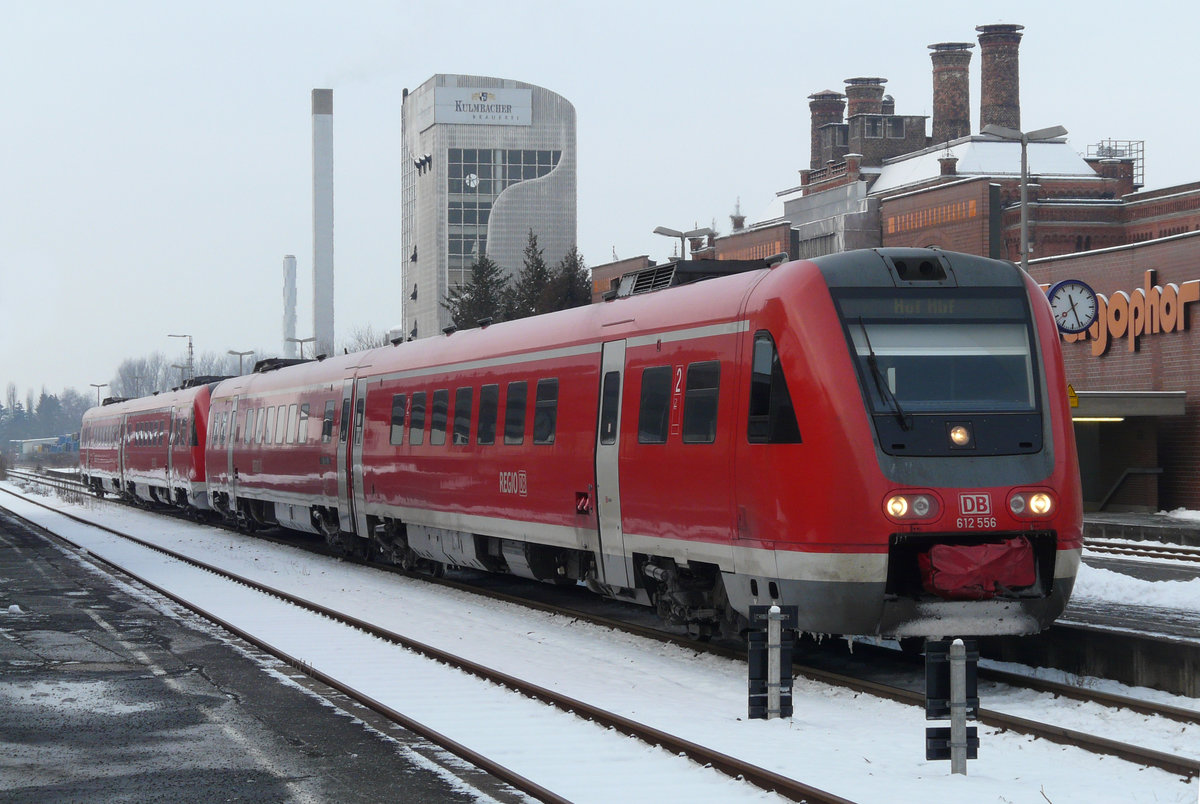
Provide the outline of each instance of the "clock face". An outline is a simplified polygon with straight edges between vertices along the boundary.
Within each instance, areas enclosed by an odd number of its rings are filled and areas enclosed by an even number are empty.
[[[479,179],[478,175],[472,173],[465,176],[465,182],[469,187],[473,188],[477,187],[479,183]]]
[[[1085,331],[1095,322],[1098,307],[1095,293],[1087,284],[1079,280],[1064,280],[1052,286],[1047,293],[1056,325],[1064,333],[1075,334]]]

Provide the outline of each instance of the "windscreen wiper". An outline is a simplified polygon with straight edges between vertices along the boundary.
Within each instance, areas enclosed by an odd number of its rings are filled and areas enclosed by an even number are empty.
[[[897,398],[891,389],[878,363],[877,357],[871,344],[868,332],[862,317],[860,315],[858,320],[868,351],[867,363],[869,367],[880,398],[890,403],[894,409],[896,417],[902,430],[908,431],[911,426],[909,418],[904,412]]]

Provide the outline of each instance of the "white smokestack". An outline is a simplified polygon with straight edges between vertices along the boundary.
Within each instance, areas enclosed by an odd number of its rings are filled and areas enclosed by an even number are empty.
[[[333,355],[334,339],[334,243],[332,111],[332,89],[312,89],[313,161],[313,333],[315,340],[315,354]]]
[[[297,277],[296,258],[292,255],[285,255],[283,259],[283,357],[290,359],[295,358],[297,353],[296,345],[297,303]]]

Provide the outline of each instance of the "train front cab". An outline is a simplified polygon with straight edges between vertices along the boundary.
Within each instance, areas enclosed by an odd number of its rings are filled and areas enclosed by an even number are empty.
[[[798,339],[780,347],[806,351],[801,365],[790,361],[800,392],[796,406],[807,452],[801,452],[804,510],[788,516],[790,549],[775,550],[776,576],[726,578],[732,603],[797,603],[803,630],[806,619],[822,632],[908,636],[1034,633],[1048,626],[1066,606],[1078,565],[1082,518],[1077,466],[1056,332],[1034,284],[1012,264],[937,251],[892,249],[834,255],[816,260],[830,304],[809,305]],[[818,346],[812,339],[828,328],[838,334]]]

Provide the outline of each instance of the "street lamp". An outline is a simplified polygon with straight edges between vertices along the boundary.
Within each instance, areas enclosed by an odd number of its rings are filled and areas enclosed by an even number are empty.
[[[243,357],[254,354],[254,350],[246,351],[227,350],[227,354],[237,356],[239,357],[239,376],[243,374]]]
[[[708,227],[695,229],[685,232],[661,226],[657,226],[653,231],[653,233],[680,239],[681,243],[680,260],[685,259],[687,254],[686,243],[688,238],[707,236],[717,234],[714,230]]]
[[[316,337],[310,337],[308,338],[285,338],[285,342],[293,342],[298,344],[299,346],[300,359],[303,359],[303,345],[306,343],[312,343],[316,341]]]
[[[1029,132],[1025,132],[994,124],[988,124],[982,128],[981,133],[991,135],[1004,140],[1019,142],[1021,146],[1020,213],[1021,237],[1021,268],[1027,271],[1029,246],[1028,225],[1028,172],[1027,151],[1029,142],[1048,141],[1067,135],[1067,130],[1061,126],[1054,126]]]
[[[187,377],[194,377],[193,341],[191,335],[181,334],[171,334],[167,337],[180,338],[187,338],[188,342],[188,349],[186,365]]]
[[[104,383],[100,384],[90,383],[92,387],[96,388],[97,402],[97,406],[100,406],[101,402],[100,395],[100,389],[108,386],[108,383]]]

